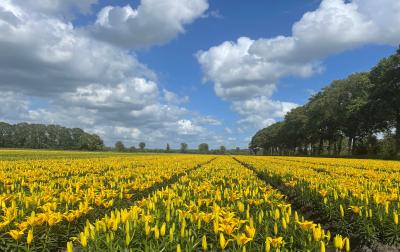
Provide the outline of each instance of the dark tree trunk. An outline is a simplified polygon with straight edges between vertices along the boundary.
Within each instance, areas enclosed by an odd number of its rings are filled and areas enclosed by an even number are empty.
[[[349,137],[348,140],[348,146],[347,144],[348,151],[348,155],[351,155],[352,153],[352,137]]]
[[[331,137],[328,141],[328,148],[327,146],[328,155],[331,155],[332,153],[331,154],[332,150],[332,141]]]
[[[323,151],[323,144],[324,140],[321,136],[319,143],[318,155],[321,155]]]
[[[342,144],[343,136],[340,136],[339,138],[338,147],[338,151],[337,155],[340,156],[341,154],[342,148]]]
[[[338,153],[337,149],[338,151],[337,145],[337,141],[334,141],[334,154],[336,157]]]
[[[356,138],[352,138],[352,143],[351,154],[354,155],[356,150],[356,140],[357,142]]]

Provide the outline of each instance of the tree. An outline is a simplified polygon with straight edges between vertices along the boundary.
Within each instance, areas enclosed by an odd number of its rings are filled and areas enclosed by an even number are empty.
[[[129,149],[130,152],[135,152],[136,151],[136,147],[135,146],[131,146]]]
[[[181,143],[181,145],[180,149],[181,153],[186,153],[188,150],[188,144],[184,143]]]
[[[395,146],[396,145],[395,138],[388,132],[384,137],[379,143],[379,154],[386,158],[390,158],[396,155],[396,151]]]
[[[367,108],[369,93],[369,91],[372,85],[369,79],[369,73],[356,73],[358,74],[353,74],[344,80],[333,82],[332,88],[335,92],[333,99],[337,100],[336,110],[335,114],[338,119],[339,130],[348,138],[348,148],[349,154],[354,153],[357,143],[362,141],[367,136],[371,137],[373,128],[371,124],[371,118],[377,114],[370,114]]]
[[[220,146],[220,152],[221,154],[225,154],[226,150],[226,147],[224,146]]]
[[[103,150],[104,146],[103,140],[97,135],[87,133],[81,129],[77,128],[72,129],[63,127],[58,125],[29,124],[25,123],[21,123],[13,125],[0,122],[0,147],[29,148],[41,149],[45,148],[49,149],[96,150]]]
[[[240,151],[240,147],[236,147],[236,153],[239,153]]]
[[[297,150],[302,153],[306,153],[308,149],[308,145],[310,140],[307,136],[307,128],[308,118],[305,107],[297,107],[286,114],[285,118],[285,122],[282,127],[282,131],[285,133],[286,137],[284,141],[286,148],[291,150],[295,154]]]
[[[140,142],[139,145],[140,150],[143,151],[145,148],[146,144],[144,142]]]
[[[389,125],[394,127],[396,130],[395,134],[396,150],[397,155],[400,155],[400,47],[397,53],[387,58],[382,59],[372,70],[370,74],[370,78],[373,85],[370,96],[370,101],[374,106],[379,108],[380,114],[384,116],[385,121],[387,121]]]
[[[118,152],[124,152],[125,150],[125,146],[122,141],[117,141],[115,144],[115,150]]]
[[[400,47],[396,54],[382,60],[368,73],[359,73],[353,74],[342,80],[336,80],[309,99],[308,103],[303,106],[295,108],[286,114],[284,120],[258,131],[253,137],[249,145],[250,151],[256,154],[259,150],[263,150],[263,154],[280,155],[310,154],[327,154],[341,155],[343,146],[347,139],[348,154],[367,154],[372,155],[377,154],[380,146],[381,153],[392,153],[390,146],[394,141],[395,153],[400,156]],[[394,137],[388,137],[383,141],[379,141],[376,136],[377,133],[388,132],[395,131]]]
[[[170,150],[170,146],[167,142],[166,149],[166,151],[169,152]]]
[[[207,143],[201,143],[198,147],[198,151],[201,153],[208,153],[209,151],[209,147]]]

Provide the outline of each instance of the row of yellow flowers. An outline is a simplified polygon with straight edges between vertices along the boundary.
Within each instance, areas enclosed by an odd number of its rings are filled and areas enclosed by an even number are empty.
[[[307,158],[297,157],[238,157],[238,160],[250,165],[263,175],[271,182],[283,187],[286,193],[301,199],[303,204],[310,204],[328,221],[332,223],[335,229],[347,235],[357,237],[359,244],[368,245],[379,242],[396,246],[400,246],[400,228],[398,218],[400,211],[399,195],[400,191],[400,162],[390,161],[346,159]]]
[[[329,245],[337,250],[350,251],[350,240],[340,235],[332,237],[329,231],[324,230],[319,224],[306,220],[296,212],[292,208],[283,195],[260,179],[251,171],[241,165],[230,157],[220,157],[181,178],[177,183],[158,190],[129,208],[117,209],[106,215],[92,222],[88,221],[80,233],[68,242],[66,248],[68,252],[77,250],[92,251],[243,251],[325,251]]]
[[[69,236],[82,226],[87,218],[92,218],[102,215],[118,205],[133,205],[131,198],[137,193],[169,179],[175,175],[186,171],[212,158],[208,156],[191,156],[172,155],[170,156],[119,156],[100,158],[29,160],[0,161],[0,235],[0,242],[10,247],[10,250],[25,249],[41,251],[48,249],[52,250],[65,243]]]

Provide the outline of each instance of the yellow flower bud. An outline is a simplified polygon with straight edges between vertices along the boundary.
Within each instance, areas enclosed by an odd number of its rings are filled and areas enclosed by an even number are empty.
[[[277,235],[278,233],[278,227],[276,222],[274,225],[274,234]]]
[[[325,248],[325,243],[322,241],[320,241],[320,252],[325,252],[326,251]]]
[[[224,233],[220,233],[219,243],[222,250],[224,250],[228,244],[229,242],[228,240],[227,242],[223,234]]]
[[[244,204],[242,202],[238,202],[238,204],[237,202],[238,208],[240,212],[244,212],[245,208]]]
[[[285,231],[287,228],[287,224],[285,218],[282,218],[282,226]]]
[[[203,235],[202,240],[202,248],[205,252],[207,249],[207,239],[205,235]]]
[[[33,239],[33,231],[31,228],[28,232],[27,239],[27,244],[30,245]]]
[[[160,232],[161,236],[164,237],[166,233],[166,223],[164,222],[161,227]]]
[[[156,240],[158,240],[160,235],[160,233],[159,229],[157,225],[155,225],[154,230],[154,236]]]
[[[80,242],[82,246],[82,247],[86,248],[87,246],[87,239],[86,235],[82,232],[80,234]]]
[[[126,232],[125,237],[125,245],[128,246],[129,246],[131,240],[130,233],[128,232]]]
[[[169,230],[169,241],[172,242],[174,238],[174,230],[172,226]]]
[[[145,232],[146,236],[149,236],[151,231],[151,228],[147,222],[145,224]]]
[[[266,241],[266,247],[265,251],[268,252],[270,252],[271,248],[271,243],[270,239],[267,238]]]
[[[345,239],[346,243],[345,248],[346,248],[346,252],[349,252],[350,250],[350,242],[349,238],[347,238]]]
[[[277,220],[280,218],[280,213],[279,209],[275,209],[274,217],[276,221]]]
[[[70,242],[67,242],[67,252],[73,252],[73,245],[72,241],[68,241]]]
[[[340,214],[343,219],[344,217],[344,210],[342,205],[339,206],[340,210]]]

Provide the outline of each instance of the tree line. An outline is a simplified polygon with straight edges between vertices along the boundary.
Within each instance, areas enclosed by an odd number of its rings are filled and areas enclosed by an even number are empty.
[[[0,122],[0,147],[9,148],[21,148],[44,149],[57,149],[80,150],[103,150],[104,146],[103,140],[98,135],[86,133],[86,132],[79,128],[68,128],[57,125],[51,125],[35,124],[21,123],[13,125],[4,122]]]
[[[181,143],[179,149],[172,149],[170,145],[167,142],[165,149],[145,149],[146,144],[143,142],[139,142],[139,149],[135,146],[127,147],[125,145],[122,141],[117,141],[114,146],[115,147],[108,150],[113,150],[119,152],[139,152],[162,153],[180,153],[203,154],[214,154],[219,155],[230,154],[243,155],[249,154],[249,150],[241,150],[238,146],[234,149],[228,149],[224,146],[221,146],[217,149],[210,149],[208,143],[202,143],[198,145],[197,149],[189,149],[189,145],[186,143]]]
[[[365,154],[372,155],[381,155],[391,157],[400,156],[400,47],[395,54],[383,59],[369,72],[355,73],[342,80],[336,80],[316,94],[312,96],[306,104],[292,110],[286,114],[283,121],[275,123],[257,132],[252,138],[248,148],[254,153],[261,153],[269,155],[359,155]]]

